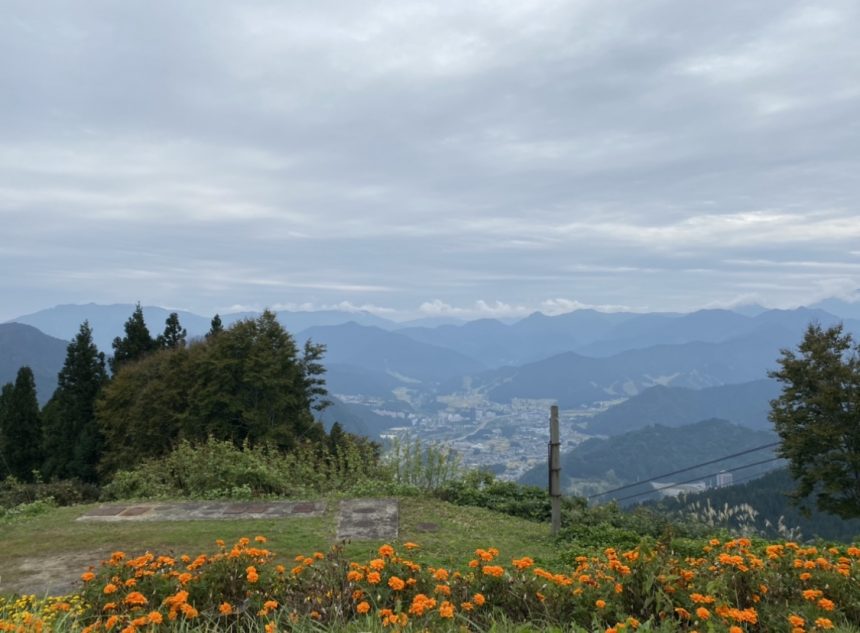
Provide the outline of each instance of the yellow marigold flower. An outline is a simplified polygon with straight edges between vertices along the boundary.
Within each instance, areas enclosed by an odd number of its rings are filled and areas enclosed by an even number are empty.
[[[233,608],[231,604],[227,602],[223,602],[218,608],[221,615],[228,616],[233,612]]]
[[[702,620],[706,620],[710,618],[710,612],[707,608],[703,607],[698,607],[695,612],[697,617]]]
[[[815,620],[815,627],[822,629],[830,629],[834,628],[834,624],[829,618],[820,617]]]
[[[482,571],[484,575],[496,577],[500,577],[504,575],[504,571],[503,567],[499,566],[493,566],[487,565],[489,566],[484,566]]]
[[[379,555],[383,557],[390,557],[394,555],[395,551],[392,546],[388,544],[383,544],[378,550]]]
[[[396,576],[392,576],[388,581],[388,585],[391,589],[395,591],[399,591],[403,590],[405,586],[405,582],[400,578]]]
[[[370,610],[370,604],[366,601],[361,601],[356,607],[356,612],[360,614],[367,614]]]
[[[472,601],[478,606],[483,606],[485,603],[485,598],[482,593],[477,593],[473,595]]]
[[[447,619],[453,618],[454,614],[454,605],[448,601],[444,601],[439,607],[439,611],[440,617]]]
[[[602,609],[606,607],[606,603],[603,599],[599,599],[595,601],[595,605],[598,609]]]

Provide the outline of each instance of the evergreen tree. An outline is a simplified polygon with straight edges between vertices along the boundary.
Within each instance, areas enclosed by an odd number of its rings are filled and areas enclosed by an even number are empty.
[[[178,314],[172,311],[165,322],[165,328],[163,334],[158,337],[156,341],[156,347],[160,348],[173,349],[180,347],[184,347],[186,342],[187,333],[186,329],[181,327]]]
[[[304,344],[303,356],[300,363],[303,375],[303,387],[307,407],[319,412],[323,410],[333,403],[326,398],[328,394],[323,376],[327,370],[321,361],[327,348],[324,344],[315,344],[308,340]]]
[[[11,399],[14,388],[14,383],[6,383],[0,390],[0,480],[10,475],[11,471],[2,459],[5,454],[6,441],[4,432],[7,408]]]
[[[45,409],[45,443],[46,451],[45,474],[55,478],[77,477],[87,481],[97,481],[96,467],[101,457],[103,439],[96,422],[94,411],[95,402],[107,379],[104,354],[99,352],[92,339],[92,331],[86,320],[68,348],[65,363],[58,376],[58,387]]]
[[[207,339],[217,335],[224,331],[224,329],[221,318],[218,314],[215,314],[211,321],[210,329],[206,336]]]
[[[793,496],[797,503],[814,496],[817,509],[838,515],[844,519],[860,517],[860,344],[855,344],[851,335],[843,332],[842,324],[826,329],[815,323],[809,326],[797,351],[783,350],[779,361],[780,369],[769,374],[784,385],[782,395],[771,402],[770,418],[782,441],[778,454],[789,461],[789,471],[798,484]]]
[[[22,481],[33,481],[33,471],[40,468],[42,461],[42,423],[36,393],[34,377],[30,367],[21,367],[18,372],[14,386],[7,385],[3,390],[2,417],[0,421],[0,433],[3,437],[3,456],[4,468],[11,475]]]
[[[112,373],[116,374],[122,364],[139,359],[155,349],[157,342],[151,336],[145,322],[141,306],[138,302],[133,313],[124,325],[125,336],[115,338],[112,344],[114,354],[110,361],[110,366]]]

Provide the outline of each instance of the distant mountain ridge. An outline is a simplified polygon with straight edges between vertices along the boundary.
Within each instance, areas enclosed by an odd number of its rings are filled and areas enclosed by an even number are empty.
[[[18,323],[0,323],[0,385],[15,381],[18,370],[23,366],[29,366],[34,374],[37,392],[37,399],[43,406],[52,396],[57,384],[57,379],[66,357],[68,342],[47,335],[32,326]]]
[[[607,439],[594,438],[587,440],[572,450],[562,454],[561,464],[563,485],[569,486],[574,479],[605,480],[609,473],[623,484],[634,483],[774,442],[778,439],[773,432],[756,431],[720,419],[710,419],[678,427],[650,426]],[[703,477],[712,473],[750,464],[770,458],[775,451],[771,448],[694,469],[672,478],[667,478],[665,482],[672,483]],[[530,470],[521,477],[520,482],[546,486],[547,468],[546,463]],[[649,490],[645,485],[619,492],[616,497],[626,496]],[[765,471],[778,467],[778,461],[751,469],[746,474]]]
[[[658,424],[672,427],[686,425],[710,417],[721,418],[753,429],[768,430],[772,427],[767,417],[770,408],[769,401],[779,396],[781,389],[777,382],[767,379],[750,382],[698,389],[675,387],[657,386],[646,389],[639,394],[596,415],[588,421],[588,433],[602,435],[617,435],[651,425]]]

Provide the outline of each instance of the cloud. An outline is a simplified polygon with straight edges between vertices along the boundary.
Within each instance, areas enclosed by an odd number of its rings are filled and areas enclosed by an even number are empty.
[[[213,306],[286,304],[380,306],[406,313],[432,296],[455,312],[513,315],[574,292],[581,305],[682,309],[731,300],[754,287],[763,302],[807,301],[826,289],[856,288],[860,143],[853,131],[860,100],[859,5],[849,0],[726,2],[697,6],[684,2],[453,2],[292,3],[208,1],[70,5],[11,0],[0,25],[0,55],[16,62],[0,68],[0,124],[0,267],[15,272],[0,282],[0,319],[60,302],[140,300],[212,312]]]

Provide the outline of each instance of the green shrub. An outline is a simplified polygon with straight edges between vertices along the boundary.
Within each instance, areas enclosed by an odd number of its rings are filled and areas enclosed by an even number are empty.
[[[99,499],[100,489],[95,485],[75,479],[46,482],[41,481],[37,478],[35,482],[23,482],[11,477],[0,481],[0,508],[11,508],[24,504],[50,499],[55,505],[65,506],[91,502]]]

